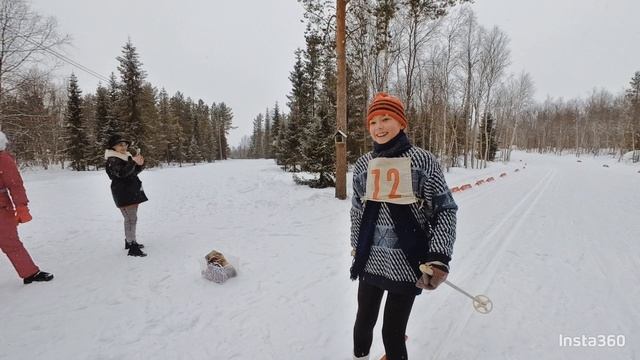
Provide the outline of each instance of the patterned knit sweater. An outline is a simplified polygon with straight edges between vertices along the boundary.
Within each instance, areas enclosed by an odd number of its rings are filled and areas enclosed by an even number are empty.
[[[448,266],[452,254],[455,238],[457,206],[446,183],[441,169],[435,157],[429,152],[418,147],[412,146],[399,156],[411,158],[411,175],[413,192],[418,201],[408,205],[415,218],[429,238],[428,258],[424,261],[440,261]],[[382,203],[376,223],[370,254],[361,279],[388,290],[406,293],[421,293],[415,285],[418,277],[400,248],[389,209],[386,203]],[[362,217],[367,202],[363,201],[366,191],[368,163],[374,157],[371,151],[358,159],[353,169],[353,192],[351,214],[351,245],[355,249],[357,245]]]

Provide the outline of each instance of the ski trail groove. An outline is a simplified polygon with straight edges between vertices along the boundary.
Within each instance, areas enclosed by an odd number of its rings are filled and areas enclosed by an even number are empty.
[[[538,190],[542,188],[546,189],[555,174],[555,170],[549,170],[535,186],[531,188],[511,210],[495,225],[489,228],[485,234],[481,237],[479,242],[474,248],[484,250],[473,252],[473,261],[468,257],[465,259],[466,263],[461,275],[456,277],[457,281],[464,283],[471,276],[475,277],[479,274],[476,269],[483,269],[487,267],[484,263],[487,258],[494,258],[500,253],[497,251],[504,251],[508,241],[497,241],[497,236],[501,231],[505,231],[509,226],[513,227],[520,224],[525,217],[520,215],[529,211],[543,192]],[[533,202],[528,203],[529,199],[536,194]],[[513,219],[519,216],[521,217],[515,221]],[[482,274],[486,273],[482,270]],[[468,266],[471,264],[475,266]]]
[[[474,289],[469,289],[473,295],[481,293],[491,297],[487,292],[493,282],[498,270],[500,261],[516,233],[555,177],[557,170],[549,170],[542,178],[509,212],[499,223],[490,228],[489,232],[483,238],[482,245],[478,248],[485,249],[490,244],[494,245],[489,249],[480,253],[476,251],[474,260],[476,264],[482,259],[490,259],[489,263],[482,268],[483,272],[473,271],[480,268],[476,266],[468,267],[469,271],[463,274],[458,280],[454,280],[455,285],[466,284],[474,284]],[[460,311],[460,318],[445,330],[446,334],[443,339],[455,340],[459,337],[467,326],[472,316],[477,316],[470,308],[468,311]],[[442,358],[442,354],[448,344],[446,341],[441,341],[433,353],[433,359],[447,358],[448,353]],[[508,231],[507,235],[500,241],[495,241],[495,236],[502,230]],[[520,215],[513,225],[507,226],[516,215]],[[467,281],[470,275],[475,279],[480,278],[480,281]],[[453,296],[461,296],[456,291]],[[497,299],[492,299],[495,307]],[[534,199],[529,202],[530,197]]]

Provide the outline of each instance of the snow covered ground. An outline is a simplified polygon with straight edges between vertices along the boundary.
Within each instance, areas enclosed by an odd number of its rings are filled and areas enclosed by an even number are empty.
[[[316,190],[294,185],[291,177],[266,160],[231,160],[207,165],[151,170],[140,174],[150,201],[140,207],[138,236],[149,255],[146,259],[127,257],[124,249],[121,213],[113,206],[105,172],[36,171],[24,173],[34,221],[19,227],[23,241],[40,267],[56,275],[53,282],[23,286],[6,258],[0,256],[0,359],[351,359],[351,332],[356,309],[356,283],[350,281],[349,202],[335,199],[333,189]],[[604,158],[561,156],[516,153],[511,164],[494,164],[484,170],[454,170],[446,176],[450,187],[492,176],[497,180],[455,195],[459,210],[458,236],[449,280],[474,294],[487,294],[494,302],[494,311],[486,316],[473,311],[470,300],[446,286],[417,298],[408,330],[410,359],[483,360],[510,359],[640,359],[640,178],[639,167]],[[214,248],[235,260],[240,275],[219,286],[200,277],[201,257]],[[562,337],[577,337],[621,334],[626,342],[620,347],[561,346]],[[383,353],[379,321],[372,351],[373,360]]]

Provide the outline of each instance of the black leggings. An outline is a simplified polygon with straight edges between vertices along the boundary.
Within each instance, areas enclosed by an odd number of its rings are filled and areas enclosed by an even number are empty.
[[[406,328],[411,311],[415,296],[388,292],[385,305],[383,321],[382,336],[386,354],[388,360],[404,360],[408,358],[405,342],[405,336]],[[359,280],[358,297],[358,309],[354,329],[354,355],[357,357],[363,357],[369,353],[373,338],[373,330],[376,323],[384,290],[378,287],[374,286]]]

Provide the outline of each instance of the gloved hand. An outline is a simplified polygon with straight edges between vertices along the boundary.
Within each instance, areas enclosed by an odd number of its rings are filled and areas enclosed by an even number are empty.
[[[421,266],[427,265],[431,271],[431,274],[423,272],[422,276],[418,280],[416,284],[417,287],[428,290],[434,290],[442,283],[447,279],[448,274],[448,270],[446,266],[438,262],[428,262]]]
[[[32,220],[32,217],[27,206],[20,206],[16,208],[15,212],[15,216],[17,223],[24,223],[28,222]]]

